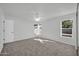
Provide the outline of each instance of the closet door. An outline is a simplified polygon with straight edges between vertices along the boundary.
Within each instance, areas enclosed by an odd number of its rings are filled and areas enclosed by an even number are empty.
[[[5,43],[13,42],[14,40],[14,21],[12,20],[6,20],[5,23]]]

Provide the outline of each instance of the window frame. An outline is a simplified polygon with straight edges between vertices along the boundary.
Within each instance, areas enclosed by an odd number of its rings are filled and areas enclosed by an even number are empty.
[[[72,22],[72,28],[62,28],[62,22],[65,21],[66,21],[69,19],[65,20],[60,21],[60,37],[63,37],[72,38],[73,34],[73,20],[71,19],[68,20],[71,20]],[[62,33],[62,29],[72,29],[72,34],[64,34]],[[68,35],[70,36],[67,36]]]

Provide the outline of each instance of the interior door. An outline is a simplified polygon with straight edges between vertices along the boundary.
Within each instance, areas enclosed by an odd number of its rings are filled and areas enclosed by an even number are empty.
[[[5,23],[5,43],[13,42],[14,40],[14,21],[12,20],[6,20]]]

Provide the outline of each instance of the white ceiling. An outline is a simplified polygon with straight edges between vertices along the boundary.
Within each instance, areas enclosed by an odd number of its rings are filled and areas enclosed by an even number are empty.
[[[76,4],[74,3],[0,3],[0,7],[1,7],[4,13],[5,17],[9,16],[18,17],[22,19],[30,20],[34,20],[35,15],[36,17],[35,13],[38,12],[41,18],[41,20],[48,19],[49,18],[58,16],[63,15],[70,13],[72,13],[76,11]]]

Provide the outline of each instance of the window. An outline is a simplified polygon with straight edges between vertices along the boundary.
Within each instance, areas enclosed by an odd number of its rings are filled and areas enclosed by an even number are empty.
[[[37,36],[41,34],[41,24],[34,24],[34,34]]]
[[[62,20],[62,24],[61,28],[62,26],[61,31],[61,35],[65,37],[72,37],[72,29],[73,25],[72,27],[73,21],[71,20],[64,20],[63,22]]]

